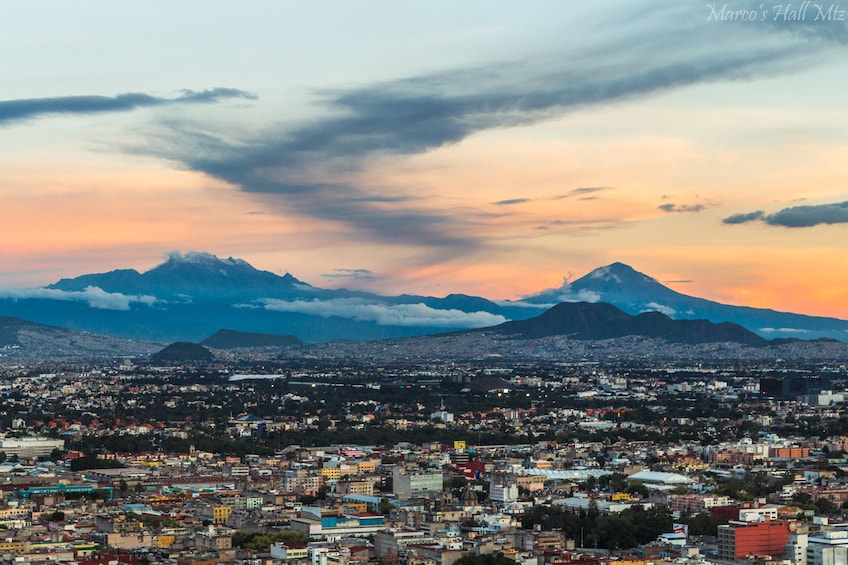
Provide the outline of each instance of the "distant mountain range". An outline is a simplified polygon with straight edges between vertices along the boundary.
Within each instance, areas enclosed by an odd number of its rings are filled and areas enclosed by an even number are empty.
[[[33,289],[0,289],[0,314],[65,328],[127,338],[164,342],[186,341],[201,342],[223,328],[245,333],[287,336],[306,342],[325,342],[335,340],[367,340],[415,336],[494,326],[534,318],[559,303],[604,302],[613,305],[636,320],[609,323],[651,331],[674,320],[706,320],[714,323],[733,322],[764,338],[791,337],[810,339],[825,337],[845,340],[848,336],[848,321],[728,305],[680,294],[622,263],[605,266],[557,289],[548,290],[518,301],[494,301],[481,297],[453,294],[442,298],[412,295],[386,296],[355,290],[318,288],[287,274],[282,276],[256,269],[243,260],[231,258],[222,259],[207,253],[191,252],[171,255],[164,263],[142,274],[134,270],[119,270],[61,280],[46,287]],[[639,315],[647,312],[659,312],[669,319]],[[697,332],[698,324],[687,324],[688,331]],[[668,326],[679,333],[683,325]]]

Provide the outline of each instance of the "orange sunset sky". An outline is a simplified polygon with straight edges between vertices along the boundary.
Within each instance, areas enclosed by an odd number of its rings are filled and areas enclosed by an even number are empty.
[[[360,288],[379,293],[473,294],[495,299],[515,298],[551,287],[613,261],[622,261],[681,292],[733,304],[848,318],[848,23],[835,16],[788,14],[785,3],[593,2],[311,2],[146,2],[137,4],[87,1],[76,3],[11,2],[0,7],[6,29],[0,37],[0,214],[0,287],[37,287],[65,277],[120,268],[150,269],[173,250],[195,250],[245,259],[258,268],[292,275],[315,286]]]

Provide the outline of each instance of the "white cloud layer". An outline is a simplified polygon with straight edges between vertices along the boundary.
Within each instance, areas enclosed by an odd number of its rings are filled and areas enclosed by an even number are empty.
[[[676,311],[672,308],[668,306],[655,302],[651,302],[646,304],[647,310],[644,311],[656,311],[661,313],[669,317],[672,317],[676,315]]]
[[[21,299],[40,299],[82,302],[86,303],[90,308],[109,310],[120,310],[125,311],[130,309],[131,304],[136,303],[152,306],[159,302],[158,298],[147,295],[127,295],[119,293],[109,293],[98,287],[90,286],[81,291],[66,291],[58,289],[39,288],[27,289],[0,289],[0,298]]]
[[[300,300],[290,301],[267,298],[259,301],[267,310],[317,315],[324,317],[337,316],[362,321],[370,321],[382,325],[405,326],[436,326],[450,328],[476,328],[496,325],[508,321],[503,316],[482,312],[469,313],[454,309],[445,310],[432,308],[424,304],[390,304],[365,301],[359,298],[344,298],[325,300]]]

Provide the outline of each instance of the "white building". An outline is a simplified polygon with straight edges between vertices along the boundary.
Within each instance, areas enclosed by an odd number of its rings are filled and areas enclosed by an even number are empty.
[[[518,488],[517,484],[513,483],[511,484],[506,484],[500,485],[492,484],[490,487],[490,492],[489,497],[491,501],[506,504],[514,502],[518,499]]]
[[[674,473],[658,472],[643,470],[628,476],[628,481],[638,481],[650,488],[664,490],[668,490],[683,486],[689,486],[694,484],[694,480],[684,475]]]
[[[64,450],[64,440],[41,437],[34,437],[12,438],[2,437],[0,440],[0,451],[4,452],[8,458],[15,454],[20,458],[31,458],[50,455],[54,449]]]
[[[786,556],[793,565],[807,565],[808,534],[802,534],[796,533],[789,536],[789,542],[786,547]]]
[[[848,531],[841,530],[824,532],[820,535],[808,537],[808,542],[806,556],[806,565],[841,565],[848,564]]]
[[[758,508],[740,509],[739,516],[740,521],[749,522],[753,522],[778,519],[778,505],[766,505]]]

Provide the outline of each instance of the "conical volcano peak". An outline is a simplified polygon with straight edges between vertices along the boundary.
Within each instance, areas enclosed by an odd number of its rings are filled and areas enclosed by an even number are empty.
[[[638,271],[626,264],[619,262],[615,262],[606,266],[595,269],[582,278],[585,279],[598,279],[621,284],[631,284],[635,282],[642,283],[653,283],[660,284],[655,279]]]
[[[184,254],[179,251],[173,251],[167,254],[167,259],[166,264],[183,264],[201,266],[210,266],[210,267],[227,265],[253,268],[247,261],[231,257],[223,259],[213,254],[206,252],[200,252],[191,250]]]

